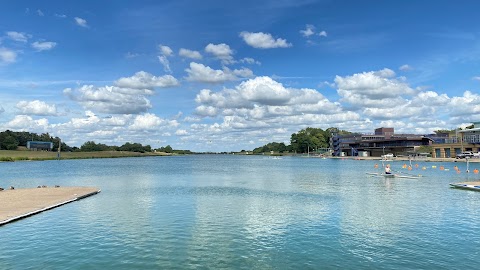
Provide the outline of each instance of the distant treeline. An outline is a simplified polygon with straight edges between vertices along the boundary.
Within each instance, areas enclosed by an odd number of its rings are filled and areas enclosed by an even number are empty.
[[[23,147],[27,147],[27,141],[36,141],[53,142],[53,148],[56,152],[59,146],[59,142],[61,141],[59,137],[52,137],[47,133],[39,134],[27,132],[14,132],[9,130],[5,130],[7,131],[0,132],[0,150],[16,150],[19,146]],[[62,142],[61,145],[61,151],[71,151],[73,148],[69,146]]]
[[[169,144],[165,147],[161,147],[157,149],[152,149],[150,145],[143,146],[142,144],[138,143],[131,143],[127,142],[121,146],[110,146],[92,141],[87,141],[80,147],[79,151],[87,152],[100,151],[119,151],[140,152],[142,153],[147,152],[151,152],[155,151],[168,153],[185,154],[192,154],[191,150],[174,150]]]
[[[132,143],[128,142],[120,146],[110,146],[92,141],[85,142],[80,148],[76,147],[71,147],[61,141],[59,137],[52,137],[47,133],[39,134],[27,132],[15,132],[8,130],[0,132],[0,150],[16,150],[20,147],[26,147],[28,141],[34,141],[53,142],[53,151],[58,151],[59,142],[61,142],[61,151],[74,152],[111,151],[118,151],[141,152],[140,153],[157,151],[161,152],[183,154],[191,154],[192,152],[188,150],[175,150],[169,145],[154,150],[149,144],[144,146],[139,143]]]
[[[260,147],[254,149],[253,152],[255,154],[270,152],[272,151],[278,153],[305,153],[321,148],[328,148],[330,139],[333,133],[341,134],[342,135],[347,134],[351,134],[351,132],[340,130],[337,128],[332,127],[325,130],[318,128],[313,128],[309,127],[300,131],[291,135],[290,141],[290,145],[285,145],[285,143],[272,142]]]

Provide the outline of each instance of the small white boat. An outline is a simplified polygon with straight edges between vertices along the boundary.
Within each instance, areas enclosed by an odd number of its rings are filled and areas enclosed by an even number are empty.
[[[463,182],[459,183],[450,183],[450,186],[454,188],[457,188],[471,190],[480,191],[480,182]]]
[[[369,173],[367,172],[366,174],[379,177],[390,178],[402,178],[413,179],[417,179],[421,177],[421,175],[416,176],[414,175],[405,175],[395,174],[377,173]]]

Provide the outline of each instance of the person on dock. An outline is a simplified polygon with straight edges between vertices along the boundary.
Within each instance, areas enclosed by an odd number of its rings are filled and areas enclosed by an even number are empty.
[[[385,167],[385,174],[391,174],[391,171],[390,164],[387,164]]]

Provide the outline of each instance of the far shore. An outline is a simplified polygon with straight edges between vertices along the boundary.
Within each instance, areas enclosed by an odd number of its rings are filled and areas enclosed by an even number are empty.
[[[110,158],[133,157],[139,157],[162,156],[169,156],[173,154],[161,152],[148,152],[142,153],[138,152],[118,151],[107,151],[85,152],[60,152],[60,159],[57,152],[47,151],[8,150],[7,150],[0,150],[0,161],[29,161],[44,160],[67,159],[83,159]]]
[[[140,157],[165,156],[172,156],[176,154],[161,152],[148,152],[142,153],[138,152],[118,151],[106,151],[84,152],[60,152],[60,159],[57,152],[47,151],[10,150],[0,150],[0,162],[17,161],[37,161],[63,159],[86,159],[109,158]],[[437,158],[427,157],[425,158],[411,158],[412,162],[466,162],[466,159],[444,158]],[[353,156],[336,157],[326,156],[327,158],[338,159],[372,160],[376,160],[381,161],[381,157],[377,157],[367,156],[368,157],[359,156],[351,157]],[[411,159],[406,156],[399,156],[385,161],[408,161]],[[293,156],[315,158],[320,158],[320,156],[303,154],[297,154]],[[480,163],[480,158],[472,158],[468,160],[471,162]],[[292,154],[274,154],[269,156],[292,156]],[[246,155],[242,153],[238,153],[241,155]]]

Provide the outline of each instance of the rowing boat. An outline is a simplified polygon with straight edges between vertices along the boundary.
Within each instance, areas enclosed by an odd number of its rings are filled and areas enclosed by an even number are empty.
[[[459,183],[450,183],[450,186],[454,188],[466,189],[471,190],[480,191],[480,182],[463,182]]]
[[[369,173],[367,172],[366,174],[379,177],[390,178],[402,178],[413,179],[417,179],[421,177],[419,174],[419,176],[409,175],[392,174],[380,173]]]

